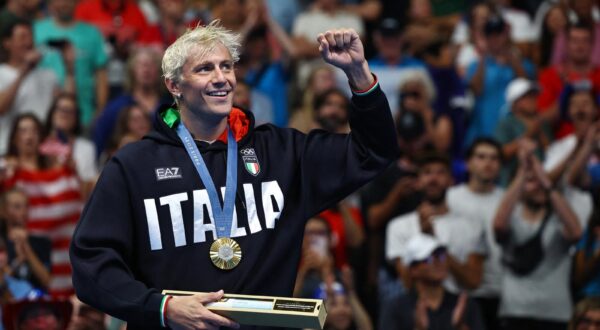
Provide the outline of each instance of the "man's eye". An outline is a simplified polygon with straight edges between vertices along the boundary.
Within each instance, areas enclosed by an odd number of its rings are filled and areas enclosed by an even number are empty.
[[[200,66],[195,69],[195,72],[207,72],[211,70],[211,67],[209,66]]]
[[[221,65],[222,70],[232,70],[233,68],[233,64],[229,63],[226,63]]]

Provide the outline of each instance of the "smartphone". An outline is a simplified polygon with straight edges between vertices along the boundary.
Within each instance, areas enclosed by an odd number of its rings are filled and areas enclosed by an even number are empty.
[[[314,251],[321,257],[325,257],[327,254],[327,248],[328,250],[327,243],[327,238],[323,236],[312,237],[310,244],[310,248]]]
[[[47,46],[53,48],[59,49],[59,50],[63,49],[70,43],[67,39],[61,38],[59,39],[49,39],[46,43]]]

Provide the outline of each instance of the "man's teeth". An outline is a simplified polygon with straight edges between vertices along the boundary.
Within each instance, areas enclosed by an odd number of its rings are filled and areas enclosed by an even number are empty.
[[[226,96],[228,93],[228,91],[216,91],[214,92],[209,92],[208,95],[213,96]]]

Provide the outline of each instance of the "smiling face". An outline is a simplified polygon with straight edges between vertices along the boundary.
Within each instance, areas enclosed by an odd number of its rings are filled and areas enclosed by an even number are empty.
[[[234,63],[231,55],[225,46],[221,44],[217,44],[212,51],[207,53],[203,56],[190,56],[183,66],[180,81],[167,80],[167,86],[170,92],[178,98],[179,107],[185,111],[190,111],[195,117],[202,118],[206,120],[219,120],[227,116],[230,112],[232,107],[234,90],[236,86],[236,78],[234,72]],[[190,53],[203,53],[199,50]]]

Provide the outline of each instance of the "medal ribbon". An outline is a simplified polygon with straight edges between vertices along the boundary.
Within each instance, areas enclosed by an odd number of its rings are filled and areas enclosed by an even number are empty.
[[[237,184],[237,143],[233,135],[232,130],[228,128],[228,139],[226,188],[223,201],[223,206],[221,209],[221,204],[213,181],[195,142],[188,130],[181,121],[176,129],[177,133],[184,145],[186,150],[192,161],[207,191],[211,205],[212,212],[215,222],[217,238],[226,237],[230,237]]]

